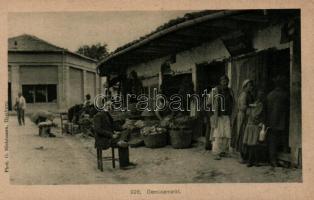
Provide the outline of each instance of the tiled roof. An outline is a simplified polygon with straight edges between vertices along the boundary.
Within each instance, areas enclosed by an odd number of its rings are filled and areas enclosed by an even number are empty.
[[[52,44],[37,37],[32,35],[25,34],[18,36],[10,38],[9,37],[8,45],[8,49],[11,50],[30,51],[59,51],[66,50],[62,48]]]
[[[148,34],[143,36],[136,40],[130,42],[122,46],[117,48],[113,53],[115,53],[124,49],[137,43],[154,34],[161,31],[173,26],[177,25],[186,21],[201,17],[207,15],[209,15],[220,11],[222,10],[202,10],[204,11],[199,11],[195,12],[187,13],[182,17],[177,17],[179,18],[169,20],[168,22],[156,28],[155,30]]]
[[[37,37],[33,35],[25,34],[9,38],[8,41],[8,48],[9,52],[33,52],[31,51],[38,52],[42,52],[49,51],[49,52],[53,51],[57,52],[61,52],[63,51],[76,56],[86,59],[96,62],[96,60],[74,52],[72,52],[68,50],[50,43]]]

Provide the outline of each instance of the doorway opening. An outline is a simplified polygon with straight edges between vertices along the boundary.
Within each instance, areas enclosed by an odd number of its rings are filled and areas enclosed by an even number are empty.
[[[196,67],[196,77],[197,83],[196,92],[199,96],[200,95],[204,94],[205,89],[209,94],[212,89],[218,85],[219,85],[219,81],[220,77],[226,74],[226,63],[222,61],[213,61],[215,62],[198,64]],[[201,106],[201,109],[197,117],[197,124],[196,133],[197,137],[204,136],[206,135],[206,129],[208,129],[209,121],[209,115],[208,111],[206,111]],[[203,102],[201,102],[200,105],[203,105]]]
[[[231,74],[231,86],[234,93],[236,99],[235,110],[237,110],[237,98],[242,90],[242,84],[244,80],[249,79],[253,80],[255,87],[255,92],[254,96],[256,96],[256,91],[261,90],[265,92],[265,95],[268,95],[275,87],[274,80],[278,75],[286,77],[285,84],[285,88],[284,89],[290,97],[290,49],[276,50],[278,49],[270,49],[250,55],[232,59]],[[290,106],[288,106],[286,112],[287,110],[286,121],[286,128],[282,135],[278,139],[278,152],[286,153],[290,153],[289,144],[289,123]],[[291,99],[287,99],[287,104],[290,105],[289,100]]]

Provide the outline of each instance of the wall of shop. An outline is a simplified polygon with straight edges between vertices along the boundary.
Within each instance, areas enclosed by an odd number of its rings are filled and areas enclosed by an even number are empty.
[[[32,104],[28,103],[27,106],[26,113],[30,113],[30,114],[35,112],[38,111],[43,110],[51,112],[55,112],[57,111],[59,107],[57,103],[38,103]]]
[[[224,46],[221,40],[219,39],[209,43],[205,43],[198,47],[176,54],[176,62],[170,65],[172,70],[178,73],[184,72],[191,71],[195,64],[203,62],[220,58],[226,58],[230,56],[230,55]],[[158,75],[160,71],[160,67],[163,62],[169,58],[168,56],[162,58],[150,61],[146,63],[142,63],[138,65],[130,67],[127,72],[128,73],[133,70],[137,72],[139,76],[147,77],[154,76]]]
[[[282,49],[289,48],[289,43],[281,43],[281,34],[283,23],[278,23],[280,24],[275,24],[259,30],[256,30],[253,35],[253,48],[259,51],[271,48]]]
[[[34,53],[23,53],[9,52],[8,56],[9,64],[9,75],[8,80],[11,84],[11,100],[12,105],[18,94],[22,89],[23,84],[33,85],[44,84],[55,84],[57,88],[57,98],[56,102],[38,103],[29,103],[28,106],[27,112],[34,112],[41,109],[54,111],[63,110],[67,110],[72,105],[78,103],[82,103],[86,94],[90,93],[93,98],[100,89],[100,79],[95,70],[96,66],[95,62],[90,60],[81,58],[67,53],[63,55],[59,52],[51,53],[46,52],[42,53],[32,52]]]
[[[90,94],[92,99],[95,97],[96,93],[96,74],[91,72],[86,72],[86,82],[84,91],[85,95],[88,94]]]
[[[82,58],[75,55],[74,55],[67,53],[65,57],[65,58],[64,62],[68,65],[72,66],[76,68],[93,72],[96,72],[96,61],[94,61],[87,59]]]
[[[58,82],[58,71],[57,66],[22,66],[24,65],[20,66],[20,83],[23,84],[57,84]]]
[[[62,54],[60,53],[35,53],[37,52],[31,53],[13,53],[9,52],[8,58],[8,62],[12,64],[26,64],[26,63],[30,64],[34,64],[39,63],[43,64],[47,63],[52,64],[57,64],[62,63]]]
[[[20,68],[20,87],[22,92],[25,88],[23,90],[23,84],[24,86],[45,85],[55,85],[54,87],[56,88],[58,84],[58,67],[53,65],[51,66],[37,66],[21,65]],[[56,98],[53,98],[53,102],[39,102],[27,103],[27,110],[32,111],[45,109],[49,109],[50,111],[54,111],[58,107],[58,103],[57,99],[58,95],[58,91],[55,92],[57,93],[51,92],[55,94],[56,94]],[[45,96],[47,97],[47,101],[48,101],[48,91],[45,91]],[[51,94],[50,91],[49,94]]]
[[[206,62],[210,62],[216,60],[222,60],[230,57],[229,53],[225,47],[221,39],[216,39],[216,40],[209,42],[204,43],[200,46],[176,54],[176,62],[171,65],[172,70],[179,73],[181,72],[185,72],[190,70],[194,71],[195,65],[199,63]],[[283,24],[276,24],[254,31],[252,40],[253,44],[253,48],[257,51],[261,51],[266,49],[273,48],[280,49],[289,48],[289,43],[280,44],[281,36],[281,28]],[[163,62],[168,59],[170,55],[165,57],[157,59],[144,63],[139,64],[128,68],[127,73],[131,72],[133,69],[137,72],[139,76],[148,77],[157,75],[160,71],[160,67]],[[154,80],[157,81],[157,79]]]
[[[58,85],[58,70],[57,66],[53,65],[49,66],[50,65],[10,65],[9,68],[10,73],[9,76],[9,81],[11,84],[11,104],[14,105],[14,104],[19,92],[22,92],[23,85],[26,86],[33,85],[31,86],[38,85]],[[55,110],[58,108],[58,104],[57,100],[53,102],[45,102],[39,103],[37,102],[27,103],[27,112],[33,112],[37,110],[46,109],[51,110]],[[56,92],[57,97],[59,92]]]
[[[69,106],[73,106],[73,105],[82,103],[84,99],[83,86],[83,72],[82,70],[70,67],[69,70],[69,86],[70,88],[68,92],[69,102]]]

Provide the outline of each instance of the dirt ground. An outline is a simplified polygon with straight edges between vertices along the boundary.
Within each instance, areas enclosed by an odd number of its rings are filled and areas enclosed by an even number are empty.
[[[104,161],[104,173],[97,170],[96,156],[93,138],[85,138],[79,135],[74,136],[68,135],[61,135],[60,130],[57,128],[52,131],[58,136],[55,138],[44,138],[38,136],[38,127],[27,119],[25,127],[17,125],[16,116],[10,116],[9,123],[9,164],[10,180],[12,184],[34,184],[38,185],[49,184],[91,184],[114,183],[218,183],[251,182],[302,182],[302,176],[301,169],[290,169],[278,167],[275,170],[268,166],[254,167],[249,168],[237,162],[237,155],[234,154],[229,157],[218,161],[214,160],[210,151],[204,151],[204,143],[196,143],[192,148],[186,149],[174,149],[170,146],[158,149],[150,149],[145,147],[133,148],[130,149],[130,160],[138,165],[134,169],[124,170],[120,170],[117,162],[117,167],[113,169],[110,161]],[[110,155],[111,151],[107,149],[104,156]]]

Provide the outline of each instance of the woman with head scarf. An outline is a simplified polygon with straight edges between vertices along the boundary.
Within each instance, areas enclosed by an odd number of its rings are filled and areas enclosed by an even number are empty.
[[[236,149],[236,151],[240,152],[241,156],[241,163],[246,163],[246,162],[248,158],[246,145],[243,145],[243,136],[247,121],[247,114],[246,116],[247,109],[250,103],[253,103],[253,99],[252,95],[253,91],[253,81],[249,79],[247,79],[243,82],[242,86],[242,90],[238,98],[237,105],[238,110],[237,113],[235,121],[235,126],[233,127],[234,133],[234,135],[232,139],[232,147]]]
[[[257,98],[256,100],[253,104],[249,104],[247,111],[248,118],[247,123],[244,134],[243,141],[243,145],[247,145],[248,157],[248,161],[247,166],[250,167],[255,166],[259,166],[260,156],[261,158],[261,152],[259,151],[261,146],[261,141],[259,141],[259,136],[263,126],[265,123],[265,107],[264,105],[265,93],[261,90],[257,92]]]

